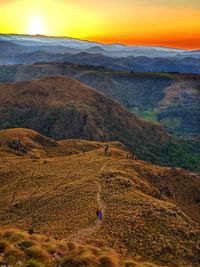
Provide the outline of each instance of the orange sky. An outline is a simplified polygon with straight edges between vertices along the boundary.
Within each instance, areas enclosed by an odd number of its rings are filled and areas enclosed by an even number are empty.
[[[42,34],[58,36],[68,36],[109,43],[116,42],[130,44],[153,45],[160,45],[176,47],[193,48],[200,48],[200,0],[172,0],[168,1],[160,0],[81,0],[6,0],[0,0],[1,7],[0,10],[0,33],[15,33]]]

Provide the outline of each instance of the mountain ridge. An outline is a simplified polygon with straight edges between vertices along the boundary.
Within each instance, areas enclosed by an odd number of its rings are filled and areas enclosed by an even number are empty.
[[[107,68],[76,64],[64,62],[66,63],[36,63],[32,65],[25,65],[5,66],[0,68],[0,82],[16,82],[22,80],[31,80],[40,78],[46,76],[68,76],[73,77],[105,94],[118,102],[126,108],[137,115],[147,120],[149,119],[154,122],[159,123],[169,132],[178,136],[192,138],[198,136],[200,131],[199,126],[199,110],[198,108],[200,99],[199,94],[200,75],[191,74],[169,73],[138,73],[113,71]]]
[[[73,37],[64,36],[60,36],[42,35],[38,34],[34,35],[26,34],[8,34],[0,33],[0,36],[16,36],[21,37],[21,36],[33,38],[41,37],[48,38],[63,39],[71,39],[81,41],[85,41],[91,43],[101,44],[112,45],[118,45],[130,47],[128,46],[140,47],[137,45],[129,45],[121,43],[110,43],[108,44],[100,42],[87,40],[86,39],[82,39]],[[181,48],[176,48],[164,46],[145,46],[145,45],[142,47],[149,47],[160,48],[164,48],[178,50],[186,50]],[[195,51],[199,49],[187,49],[189,52],[190,50],[192,51],[194,50]]]

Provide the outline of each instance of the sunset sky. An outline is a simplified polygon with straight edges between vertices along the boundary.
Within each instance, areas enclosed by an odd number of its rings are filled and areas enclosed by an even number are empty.
[[[46,35],[74,37],[108,43],[118,42],[129,44],[154,45],[161,45],[175,47],[181,47],[193,49],[200,48],[200,0],[125,0],[16,0],[0,0],[0,33],[46,34]]]

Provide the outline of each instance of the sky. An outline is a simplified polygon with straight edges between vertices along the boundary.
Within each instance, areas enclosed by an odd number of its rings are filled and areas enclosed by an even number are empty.
[[[0,0],[0,33],[35,34],[41,34],[55,36],[63,36],[72,37],[107,43],[120,43],[138,45],[156,45],[192,49],[196,49],[200,48],[200,0],[109,0]]]

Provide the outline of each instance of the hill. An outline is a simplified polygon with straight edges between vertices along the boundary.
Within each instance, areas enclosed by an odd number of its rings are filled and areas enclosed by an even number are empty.
[[[9,84],[0,84],[0,103],[1,107],[0,122],[0,129],[23,127],[33,129],[45,135],[59,140],[64,139],[84,139],[100,141],[120,141],[127,145],[138,157],[161,164],[177,166],[182,166],[198,170],[199,154],[198,146],[194,146],[185,142],[180,142],[170,137],[160,126],[143,121],[137,118],[117,103],[104,95],[93,89],[84,85],[76,80],[66,77],[47,77],[39,80],[27,81]]]
[[[58,140],[69,138],[83,138],[93,140],[124,140],[124,143],[128,143],[128,138],[130,146],[132,141],[138,145],[137,152],[144,150],[144,145],[148,146],[150,152],[155,143],[162,145],[170,139],[166,132],[160,127],[141,121],[125,110],[116,102],[106,97],[102,94],[90,88],[71,78],[57,77],[50,77],[38,80],[21,82],[14,84],[0,84],[0,91],[1,97],[0,102],[2,107],[0,121],[1,129],[21,127],[34,129],[45,135],[50,136]]]
[[[200,219],[199,198],[200,178],[198,174],[180,169],[161,167],[139,160],[127,159],[127,148],[119,143],[110,144],[106,156],[104,150],[105,143],[95,143],[83,140],[77,145],[91,148],[87,152],[66,156],[32,159],[25,156],[5,157],[0,157],[0,199],[1,203],[0,210],[0,223],[2,229],[17,228],[24,230],[32,228],[35,233],[54,237],[56,239],[64,239],[79,243],[76,251],[81,248],[80,244],[89,246],[98,247],[105,251],[105,248],[112,247],[119,253],[124,260],[129,259],[136,260],[138,265],[134,264],[125,266],[144,266],[137,262],[142,259],[163,266],[199,266],[199,258],[200,234],[199,227]],[[21,238],[19,233],[11,237],[7,236],[9,241],[20,243],[23,239],[30,239],[26,235]],[[53,245],[55,252],[58,243],[50,238],[49,242],[42,239],[42,247],[48,250],[47,245]],[[98,207],[104,211],[104,217],[102,222],[97,221],[95,212]],[[68,148],[68,141],[62,141],[58,143],[68,149],[73,147],[72,139]],[[38,242],[36,237],[33,242]],[[30,135],[36,134],[30,131]],[[76,150],[76,141],[74,141]]]
[[[105,144],[94,141],[86,141],[82,142],[82,140],[78,139],[69,139],[60,141],[56,141],[51,138],[42,135],[35,131],[29,129],[19,128],[12,129],[0,130],[0,156],[6,158],[6,159],[10,157],[14,158],[19,157],[24,157],[32,159],[41,159],[49,157],[60,157],[70,155],[76,155],[87,152],[94,149],[103,148]],[[106,142],[111,146],[123,146],[115,142]]]
[[[102,47],[98,46],[93,46],[85,50],[85,52],[92,53],[104,53],[105,51]]]
[[[11,82],[41,78],[41,77],[54,75],[65,75],[73,77],[105,94],[118,102],[135,114],[143,119],[161,124],[169,133],[179,136],[186,137],[194,137],[199,135],[200,131],[200,112],[199,108],[200,104],[200,93],[199,89],[200,83],[200,76],[191,74],[153,73],[143,73],[115,72],[107,69],[96,67],[79,65],[67,63],[37,63],[39,64],[29,65],[5,66],[0,68],[0,81],[5,82]]]

